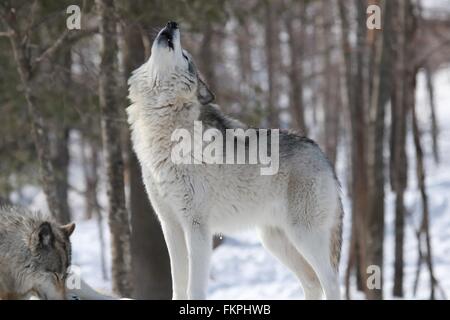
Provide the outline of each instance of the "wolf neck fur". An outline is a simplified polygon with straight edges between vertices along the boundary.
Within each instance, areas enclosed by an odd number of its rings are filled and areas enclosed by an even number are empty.
[[[133,104],[127,108],[128,117],[128,121],[131,126],[133,145],[141,165],[148,170],[156,177],[162,166],[171,166],[171,152],[173,144],[177,142],[171,142],[171,136],[175,129],[184,128],[189,130],[193,130],[193,122],[198,119],[200,112],[200,104],[196,101],[195,92],[187,93],[183,98],[173,92],[172,85],[167,83],[179,70],[173,70],[165,79],[158,76],[151,59],[135,71],[129,80],[129,98]]]
[[[200,111],[200,105],[193,103],[184,103],[174,104],[170,103],[162,105],[145,106],[138,103],[133,103],[127,110],[132,131],[132,137],[135,150],[142,165],[152,169],[159,168],[164,165],[171,165],[171,151],[173,146],[176,142],[171,141],[172,134],[176,129],[183,128],[193,131],[193,123],[199,117]]]

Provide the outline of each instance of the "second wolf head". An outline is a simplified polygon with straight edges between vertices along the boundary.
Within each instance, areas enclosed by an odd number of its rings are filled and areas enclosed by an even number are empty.
[[[41,299],[65,299],[65,283],[69,266],[71,262],[71,244],[69,238],[74,231],[75,225],[71,224],[63,226],[59,225],[50,218],[46,217],[39,213],[34,213],[24,209],[15,207],[0,208],[0,299],[24,299],[32,296],[36,296]]]

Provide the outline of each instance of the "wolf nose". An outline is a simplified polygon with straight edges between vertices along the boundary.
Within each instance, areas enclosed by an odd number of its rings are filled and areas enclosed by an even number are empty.
[[[171,21],[170,20],[167,24],[167,28],[172,29],[178,29],[178,23]]]

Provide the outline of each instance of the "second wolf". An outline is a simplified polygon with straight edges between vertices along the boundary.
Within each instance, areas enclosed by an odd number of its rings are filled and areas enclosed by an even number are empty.
[[[71,261],[71,244],[69,238],[75,227],[73,223],[62,226],[40,213],[29,211],[23,208],[7,206],[0,206],[0,300],[27,299],[33,297],[41,299],[56,299],[61,300],[66,299],[66,288],[65,283],[67,274]]]
[[[261,176],[259,165],[245,165],[175,164],[171,159],[172,149],[176,142],[171,139],[173,132],[178,129],[188,130],[193,135],[194,121],[202,121],[204,130],[212,128],[222,131],[231,128],[247,128],[242,124],[227,117],[212,103],[214,96],[200,78],[192,58],[181,46],[179,29],[176,23],[170,21],[153,42],[151,58],[135,72],[129,81],[129,95],[132,105],[127,109],[134,147],[142,167],[143,179],[152,204],[160,220],[170,255],[173,284],[173,299],[201,299],[206,297],[213,234],[233,232],[245,228],[256,227],[266,248],[283,263],[294,272],[301,282],[307,299],[320,299],[324,291],[326,299],[340,299],[338,272],[341,245],[342,209],[339,192],[339,185],[333,170],[325,156],[313,141],[291,133],[279,133],[279,172],[271,176]]]

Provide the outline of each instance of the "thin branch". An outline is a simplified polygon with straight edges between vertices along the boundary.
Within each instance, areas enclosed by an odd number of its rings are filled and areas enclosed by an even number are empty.
[[[44,50],[42,54],[37,58],[35,60],[33,64],[33,66],[38,64],[43,60],[51,58],[51,57],[64,43],[69,34],[69,30],[65,30],[59,37],[51,46]]]
[[[64,45],[68,45],[73,43],[83,38],[98,32],[98,27],[85,30],[81,30],[72,35],[73,31],[65,30],[53,44],[43,51],[39,57],[35,59],[33,63],[33,67],[37,66],[41,62],[44,60],[49,59],[54,55],[56,51]]]
[[[0,32],[0,37],[9,37],[13,36],[14,32],[11,30],[8,31]]]
[[[416,59],[415,60],[415,65],[420,67],[424,65],[429,58],[438,51],[443,48],[450,44],[450,39],[446,39],[441,42],[437,44],[420,57]]]

